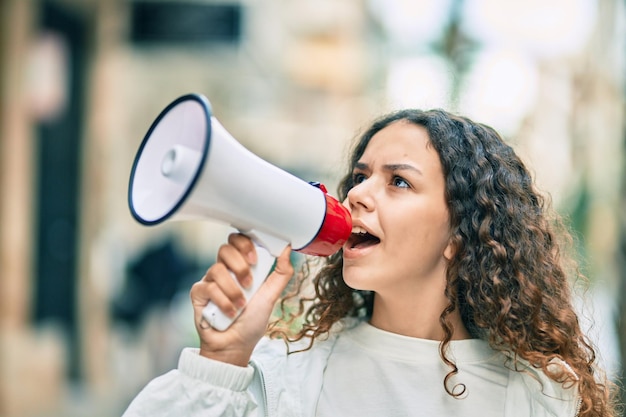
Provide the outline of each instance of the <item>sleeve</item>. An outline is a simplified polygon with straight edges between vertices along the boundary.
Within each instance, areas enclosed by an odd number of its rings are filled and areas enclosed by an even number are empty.
[[[186,348],[181,354],[179,361],[178,368],[152,380],[133,400],[122,417],[132,417],[149,416],[153,417],[179,415],[188,417],[239,416],[256,416],[258,407],[253,397],[247,389],[253,379],[254,369],[250,366],[245,368],[208,359],[199,355],[198,349]]]

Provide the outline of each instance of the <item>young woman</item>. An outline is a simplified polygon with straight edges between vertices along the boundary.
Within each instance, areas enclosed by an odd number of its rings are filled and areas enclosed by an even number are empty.
[[[357,142],[338,193],[353,215],[353,234],[340,252],[328,258],[313,280],[314,295],[300,295],[300,310],[294,315],[304,323],[291,333],[288,316],[267,328],[273,308],[293,275],[288,248],[277,261],[276,268],[228,331],[220,332],[207,326],[200,313],[210,300],[232,315],[247,302],[229,274],[231,270],[245,287],[256,255],[251,241],[234,233],[219,250],[217,262],[190,291],[201,348],[183,350],[178,369],[152,381],[134,400],[124,415],[245,416],[572,416],[614,416],[609,383],[596,368],[594,348],[582,332],[571,302],[570,280],[579,276],[561,251],[557,233],[562,229],[533,184],[526,167],[493,129],[440,110],[427,111],[403,110],[376,120]]]

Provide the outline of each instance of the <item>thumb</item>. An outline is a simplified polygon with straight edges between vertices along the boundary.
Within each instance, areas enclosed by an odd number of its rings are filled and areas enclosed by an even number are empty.
[[[286,287],[294,273],[294,269],[290,260],[291,246],[287,246],[277,259],[274,269],[259,290],[259,292],[264,292],[263,297],[272,301],[273,302],[277,301],[283,291]]]

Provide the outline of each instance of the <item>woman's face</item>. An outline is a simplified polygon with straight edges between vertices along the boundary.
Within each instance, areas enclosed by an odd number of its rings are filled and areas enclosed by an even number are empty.
[[[374,135],[354,169],[354,187],[348,192],[347,203],[353,218],[353,234],[343,247],[343,276],[346,284],[355,289],[375,291],[380,294],[409,294],[413,291],[423,290],[425,285],[445,286],[445,271],[447,260],[452,256],[453,250],[449,244],[450,228],[448,211],[444,195],[444,178],[439,156],[429,142],[429,135],[424,127],[401,120],[391,124]]]

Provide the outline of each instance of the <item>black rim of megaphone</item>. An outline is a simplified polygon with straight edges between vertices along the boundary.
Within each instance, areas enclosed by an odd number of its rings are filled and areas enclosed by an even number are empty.
[[[136,220],[145,225],[155,225],[164,221],[170,217],[182,206],[193,189],[202,172],[207,158],[211,136],[211,119],[212,115],[211,106],[207,98],[199,94],[191,93],[180,97],[169,104],[157,117],[152,124],[144,137],[133,162],[129,184],[128,193],[128,201],[131,213]],[[133,204],[132,195],[132,190],[137,166],[146,145],[153,132],[156,127],[169,111],[181,103],[190,100],[198,102],[201,106],[205,113],[207,129],[206,134],[206,139],[204,143],[201,161],[197,170],[184,193],[177,203],[173,206],[171,210],[156,220],[147,220],[141,217],[136,211]]]

